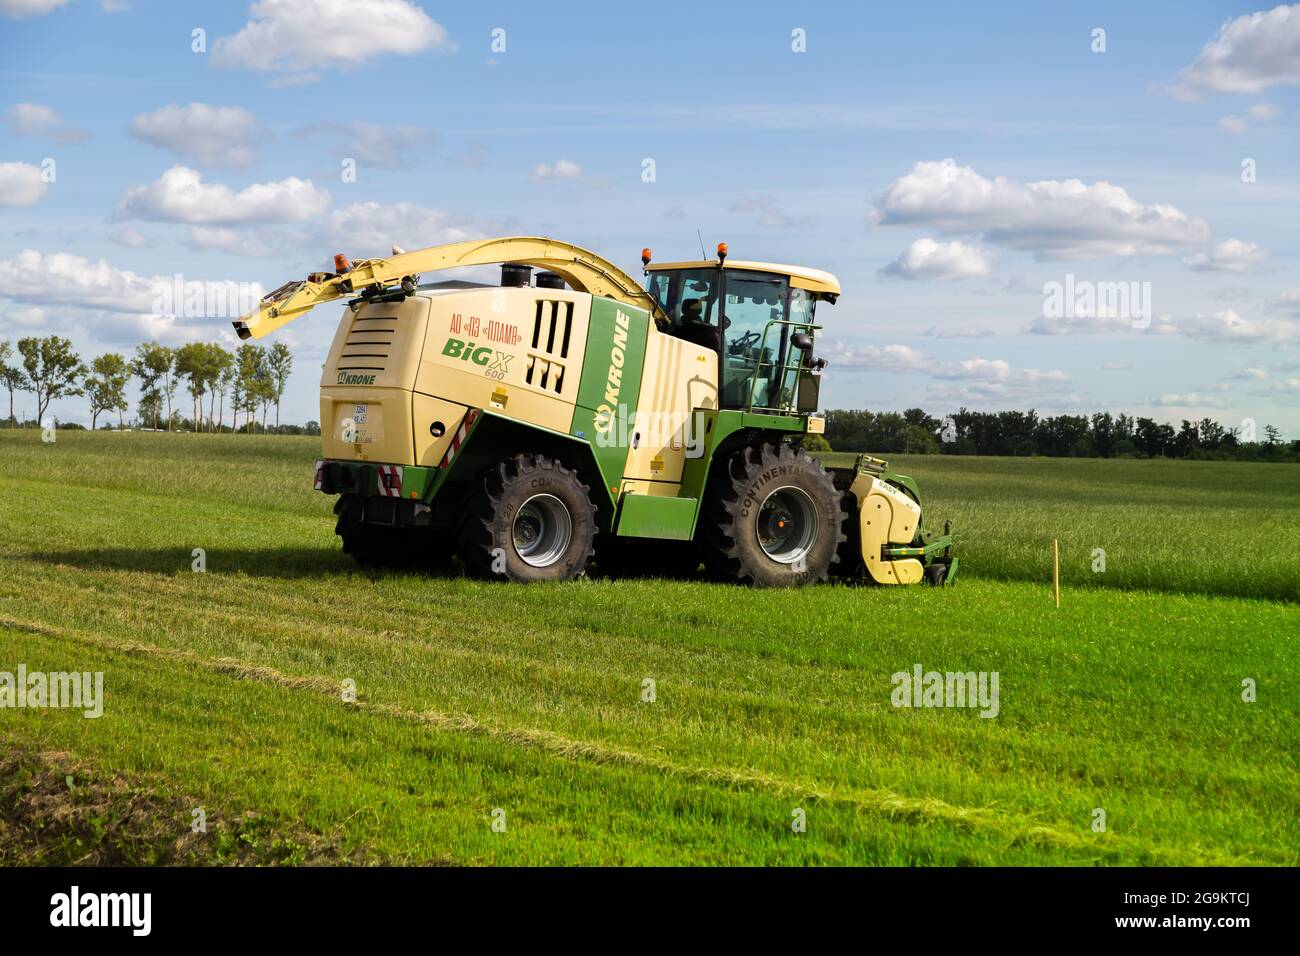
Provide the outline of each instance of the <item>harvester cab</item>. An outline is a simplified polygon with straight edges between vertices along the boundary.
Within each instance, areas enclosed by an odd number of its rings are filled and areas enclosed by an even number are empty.
[[[315,487],[333,496],[344,550],[365,565],[439,565],[458,555],[468,573],[519,581],[564,580],[583,574],[594,553],[598,566],[630,573],[660,573],[702,561],[718,578],[757,585],[787,586],[825,580],[832,571],[863,574],[877,583],[945,582],[956,572],[951,536],[925,530],[916,483],[863,455],[854,467],[827,470],[802,450],[803,436],[824,430],[816,411],[823,362],[814,355],[817,304],[835,302],[840,290],[835,276],[814,269],[728,259],[723,244],[716,259],[656,264],[644,249],[645,287],[611,262],[573,245],[534,236],[457,243],[355,262],[336,255],[333,270],[282,285],[235,325],[241,338],[261,338],[325,301],[348,297],[321,379],[322,458],[316,464]],[[500,263],[500,286],[461,281],[421,284],[422,275],[445,268]]]

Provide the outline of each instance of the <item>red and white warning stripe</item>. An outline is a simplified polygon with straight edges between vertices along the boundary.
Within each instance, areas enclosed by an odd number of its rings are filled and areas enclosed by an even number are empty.
[[[402,486],[403,470],[402,466],[392,465],[378,465],[377,495],[381,496],[402,497]]]
[[[481,413],[478,408],[470,408],[464,417],[452,440],[451,444],[440,465],[441,468],[448,468],[461,448],[473,424]]]

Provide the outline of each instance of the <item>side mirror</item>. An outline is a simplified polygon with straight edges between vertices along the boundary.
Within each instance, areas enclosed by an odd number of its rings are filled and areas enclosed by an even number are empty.
[[[809,351],[813,346],[812,337],[805,332],[796,332],[791,336],[790,341],[793,346],[802,351]]]

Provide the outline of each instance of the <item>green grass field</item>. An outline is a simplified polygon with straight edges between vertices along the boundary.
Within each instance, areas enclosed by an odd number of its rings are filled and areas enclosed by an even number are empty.
[[[498,864],[1295,864],[1300,861],[1298,592],[1300,569],[1300,468],[1237,463],[916,458],[893,462],[918,477],[932,515],[953,518],[963,564],[954,589],[825,586],[794,592],[745,591],[696,581],[608,581],[525,587],[356,569],[337,549],[328,499],[309,488],[315,438],[63,433],[49,446],[34,432],[0,432],[0,671],[104,671],[106,705],[98,721],[67,710],[0,709],[0,862],[364,862]],[[893,708],[891,675],[920,663],[926,670],[999,672],[1000,713],[990,720],[970,710]],[[1052,607],[1049,583],[1051,538],[1063,544],[1063,606]],[[206,550],[207,573],[191,571],[193,548]],[[193,809],[205,810],[208,832],[191,833]],[[1093,549],[1106,550],[1106,572],[1092,572]],[[1257,682],[1258,701],[1241,700],[1245,678]],[[795,809],[805,812],[806,832],[792,830]],[[655,681],[655,702],[642,702],[645,680]],[[1106,831],[1094,832],[1095,809],[1105,810]]]

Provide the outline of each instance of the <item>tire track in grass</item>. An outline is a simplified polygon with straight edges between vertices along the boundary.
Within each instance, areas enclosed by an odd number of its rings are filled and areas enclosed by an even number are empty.
[[[440,731],[482,737],[513,745],[541,750],[565,759],[626,766],[711,785],[793,796],[819,803],[836,804],[906,822],[945,823],[965,832],[993,832],[1015,846],[1041,845],[1094,853],[1096,862],[1127,855],[1169,865],[1249,865],[1254,861],[1198,847],[1187,851],[1145,844],[1109,834],[1088,836],[1048,824],[1006,815],[990,807],[964,807],[933,798],[910,797],[885,789],[845,789],[812,787],[781,777],[745,769],[687,765],[637,751],[573,738],[541,729],[497,727],[481,722],[469,714],[451,714],[358,700],[344,703],[341,695],[342,681],[322,675],[295,675],[230,657],[208,658],[193,652],[0,616],[0,626],[56,639],[75,641],[126,655],[144,655],[203,668],[239,680],[251,680],[331,697],[364,713],[420,724]]]

